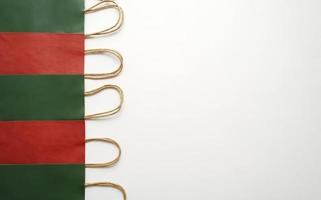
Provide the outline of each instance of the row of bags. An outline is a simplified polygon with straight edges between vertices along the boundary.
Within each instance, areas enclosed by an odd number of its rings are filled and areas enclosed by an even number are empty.
[[[85,39],[112,34],[121,28],[123,21],[123,10],[116,2],[109,0],[103,0],[86,9],[82,0],[25,0],[21,1],[1,0],[0,5],[0,199],[7,200],[85,200],[85,187],[111,187],[120,191],[126,200],[126,193],[122,186],[109,182],[85,183],[85,168],[97,168],[114,166],[119,160],[121,156],[121,148],[117,142],[109,138],[96,138],[86,139],[85,128],[85,120],[111,116],[120,111],[123,101],[123,93],[120,87],[111,84],[89,91],[84,91],[84,79],[106,79],[118,76],[123,69],[123,59],[120,53],[111,49],[98,49],[84,50]],[[94,95],[105,90],[115,90],[119,96],[119,104],[113,109],[98,113],[85,114],[84,100],[86,96]],[[85,15],[107,9],[115,9],[119,15],[114,25],[99,31],[84,34],[84,21]],[[114,159],[100,163],[85,163],[85,150],[87,142],[102,142],[113,145],[117,148],[118,152]],[[117,59],[120,63],[115,70],[109,72],[84,74],[84,56],[94,54],[106,55]]]

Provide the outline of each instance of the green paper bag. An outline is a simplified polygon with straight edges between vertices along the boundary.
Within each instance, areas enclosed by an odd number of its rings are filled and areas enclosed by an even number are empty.
[[[85,184],[85,169],[84,165],[0,165],[0,199],[3,200],[85,200],[85,187],[97,186],[110,187],[119,190],[122,194],[124,200],[126,200],[126,194],[124,189],[120,185],[108,182],[93,183]]]
[[[123,100],[123,95],[122,91],[118,86],[112,85],[105,85],[95,90],[87,92],[84,91],[84,75],[43,75],[39,76],[35,75],[11,75],[1,76],[0,74],[0,120],[6,121],[29,120],[79,120],[97,118],[112,115],[118,112],[121,108]],[[85,108],[84,103],[84,97],[87,96],[93,95],[106,89],[111,89],[116,91],[120,96],[120,104],[115,108],[109,111],[91,115],[85,116],[84,112]]]

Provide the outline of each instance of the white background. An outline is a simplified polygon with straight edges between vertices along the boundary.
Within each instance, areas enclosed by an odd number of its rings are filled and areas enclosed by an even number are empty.
[[[109,119],[87,122],[87,137],[110,137],[115,139],[122,145],[123,153],[122,159],[115,167],[106,169],[87,169],[87,181],[111,181],[120,183],[127,189],[128,199],[137,200],[321,200],[321,194],[321,55],[321,0],[184,0],[163,1],[145,0],[118,0],[126,15],[125,24],[120,32],[112,36],[86,40],[86,48],[111,48],[121,52],[125,60],[125,68],[121,75],[114,79],[102,81],[86,81],[86,89],[92,89],[104,84],[111,83],[120,85],[124,90],[126,97],[123,109],[119,114]],[[110,108],[117,103],[117,95],[112,92],[104,92],[94,97],[86,98],[86,112],[91,113]],[[112,23],[117,15],[112,11],[104,11],[86,16],[86,32],[93,31]],[[87,162],[102,161],[112,158],[116,151],[112,146],[93,143],[87,146]],[[92,56],[86,58],[86,72],[110,70],[115,62],[104,57]],[[120,193],[112,190],[97,188],[86,189],[86,200],[122,199]],[[92,0],[85,3],[87,7],[96,2]]]

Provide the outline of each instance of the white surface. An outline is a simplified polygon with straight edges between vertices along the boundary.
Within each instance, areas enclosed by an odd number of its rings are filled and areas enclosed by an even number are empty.
[[[321,104],[321,0],[205,0],[201,1],[189,0],[162,1],[144,0],[137,1],[127,0],[119,0],[118,3],[124,8],[126,15],[125,25],[120,32],[112,36],[85,41],[87,47],[105,47],[119,50],[125,58],[125,69],[119,78],[105,81],[86,81],[86,88],[90,89],[106,83],[117,83],[124,89],[126,100],[122,112],[117,116],[104,120],[87,122],[87,137],[113,137],[123,146],[123,156],[116,168],[87,170],[87,181],[112,181],[123,184],[128,193],[128,199],[139,200],[321,200],[321,194]],[[107,92],[97,96],[86,99],[87,113],[101,110],[110,107],[117,102],[117,96]],[[91,144],[87,150],[87,161],[101,161],[114,155],[112,148]],[[111,190],[97,189],[87,189],[86,200],[121,199],[120,194]],[[101,27],[116,15],[112,12],[108,14],[93,14],[87,18],[87,31]],[[96,59],[86,58],[86,70],[105,70],[104,62],[109,61],[102,58]],[[87,1],[88,6],[94,1]]]

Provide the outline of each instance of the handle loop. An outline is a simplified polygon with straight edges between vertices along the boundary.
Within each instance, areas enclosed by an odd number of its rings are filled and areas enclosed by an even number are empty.
[[[123,200],[126,200],[127,198],[126,192],[124,188],[120,185],[114,183],[108,182],[96,182],[94,183],[85,183],[85,187],[108,187],[113,188],[121,192],[123,197]]]
[[[95,164],[93,163],[85,164],[86,168],[97,168],[106,167],[110,167],[114,165],[120,160],[121,154],[121,148],[119,144],[115,141],[109,138],[93,138],[91,139],[86,139],[86,143],[95,141],[103,142],[107,143],[112,144],[117,147],[118,151],[118,156],[117,154],[116,158],[109,162],[103,163],[99,163]]]
[[[85,34],[85,37],[88,38],[103,35],[108,35],[115,32],[120,29],[123,24],[124,18],[124,14],[123,10],[115,1],[111,0],[104,0],[102,1],[101,1],[95,5],[85,10],[84,9],[85,14],[89,14],[95,12],[106,9],[116,9],[118,13],[118,18],[116,23],[112,26],[108,28],[101,31],[96,32],[87,34]]]
[[[119,105],[115,108],[111,110],[108,111],[95,114],[86,115],[85,118],[85,120],[92,119],[96,119],[113,115],[119,112],[121,109],[124,99],[123,91],[122,90],[119,86],[113,85],[105,85],[103,86],[98,88],[84,93],[85,96],[91,96],[96,94],[104,90],[110,89],[115,91],[119,94],[120,100],[120,101]]]
[[[111,55],[119,60],[120,63],[116,70],[113,71],[109,73],[105,73],[95,74],[94,73],[86,74],[84,76],[85,79],[107,79],[112,78],[118,76],[121,72],[123,68],[123,59],[122,55],[118,52],[114,50],[110,49],[91,49],[89,50],[85,50],[85,55],[93,55],[98,54]]]

